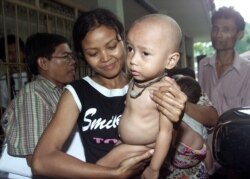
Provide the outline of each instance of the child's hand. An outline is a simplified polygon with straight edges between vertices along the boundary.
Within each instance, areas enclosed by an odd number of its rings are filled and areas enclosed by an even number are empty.
[[[159,171],[154,170],[153,171],[150,167],[151,166],[146,167],[142,174],[141,179],[158,179],[159,173]]]

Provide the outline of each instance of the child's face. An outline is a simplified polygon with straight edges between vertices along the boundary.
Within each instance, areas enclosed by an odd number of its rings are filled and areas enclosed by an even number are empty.
[[[129,70],[135,79],[141,81],[146,81],[151,80],[163,74],[166,67],[168,63],[168,57],[170,52],[168,46],[169,42],[166,42],[166,39],[170,39],[166,35],[166,30],[162,24],[154,25],[149,22],[139,22],[132,27],[129,31],[127,37],[126,52],[127,50],[127,65]]]

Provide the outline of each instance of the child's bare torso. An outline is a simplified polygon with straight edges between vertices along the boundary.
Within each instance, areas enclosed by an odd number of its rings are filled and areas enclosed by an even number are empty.
[[[135,98],[130,97],[131,90],[130,86],[126,100],[126,106],[119,124],[119,132],[122,142],[129,144],[136,145],[146,145],[151,147],[156,140],[159,130],[159,111],[157,110],[156,103],[151,100],[150,95],[150,90],[158,90],[161,85],[162,87],[162,82],[158,82],[145,89],[141,95]],[[138,88],[134,88],[139,92],[143,89]]]

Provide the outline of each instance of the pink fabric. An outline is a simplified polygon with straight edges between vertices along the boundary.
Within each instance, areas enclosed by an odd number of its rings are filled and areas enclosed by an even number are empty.
[[[196,165],[202,161],[203,161],[206,155],[206,145],[204,144],[202,149],[198,150],[195,150],[191,148],[183,143],[179,143],[179,144],[176,149],[176,150],[172,163],[175,167],[182,169],[188,168],[192,167]]]
[[[174,179],[172,178],[181,179],[206,179],[208,178],[208,174],[205,165],[203,161],[206,155],[206,145],[204,144],[202,149],[200,150],[194,150],[188,146],[180,142],[175,153],[173,160],[169,166],[167,175],[166,179]]]
[[[218,79],[216,71],[215,62],[215,55],[211,57],[207,57],[201,60],[199,64],[199,72],[198,74],[199,78],[199,82],[201,86],[203,91],[207,94],[212,103],[215,107],[220,115],[224,112],[232,108],[250,106],[250,61],[241,57],[236,53],[233,65],[222,75],[220,79]]]

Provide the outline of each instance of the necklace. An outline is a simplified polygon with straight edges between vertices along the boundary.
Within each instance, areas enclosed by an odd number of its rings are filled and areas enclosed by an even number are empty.
[[[148,83],[149,84],[145,84],[143,85],[138,83],[133,80],[133,83],[132,88],[130,93],[130,97],[132,98],[136,98],[140,96],[144,91],[145,89],[155,83],[160,81],[163,77],[167,75],[167,73],[164,73],[163,75]],[[139,93],[134,90],[134,86],[137,86],[139,88],[143,88]]]

